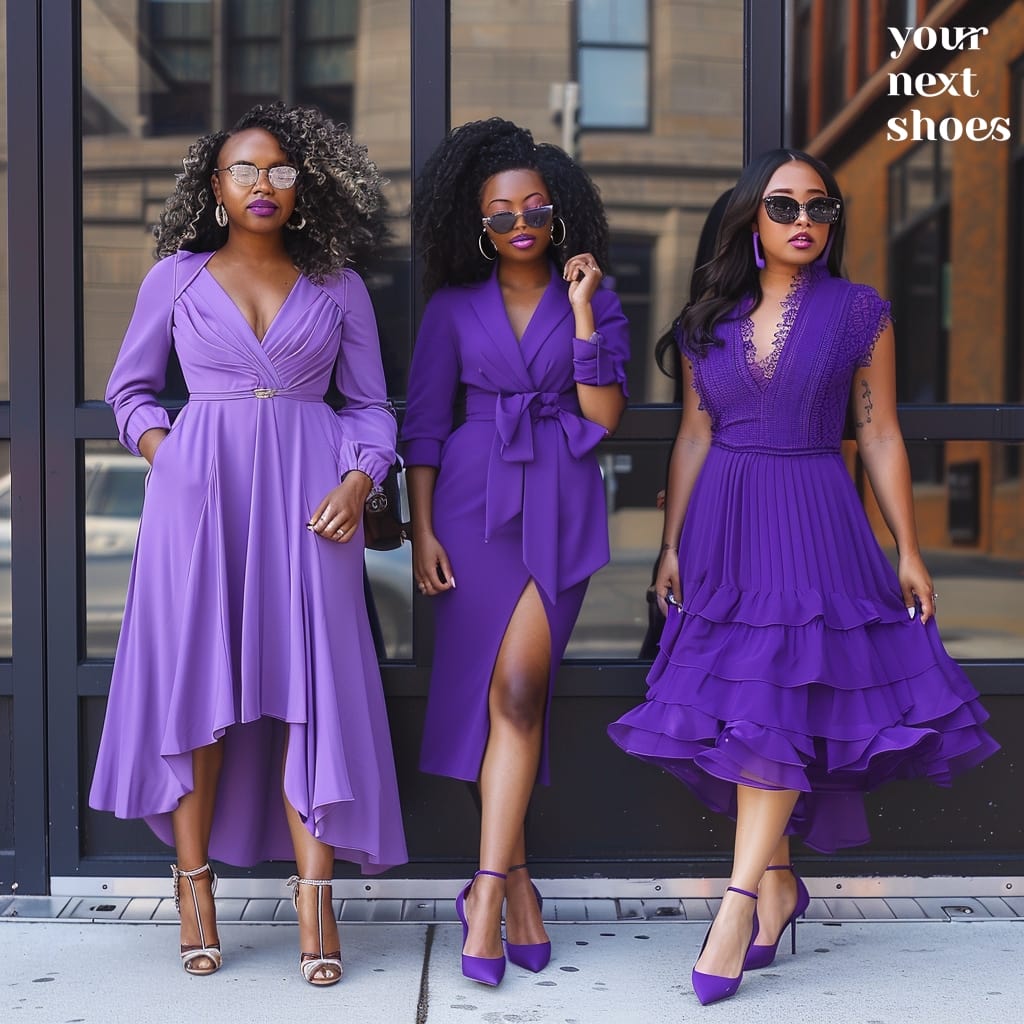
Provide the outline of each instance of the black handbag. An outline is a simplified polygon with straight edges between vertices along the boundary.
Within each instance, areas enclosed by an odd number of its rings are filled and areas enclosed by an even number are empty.
[[[372,489],[365,502],[363,519],[365,547],[379,551],[395,550],[410,537],[411,526],[405,468],[399,459],[389,469],[383,482]]]

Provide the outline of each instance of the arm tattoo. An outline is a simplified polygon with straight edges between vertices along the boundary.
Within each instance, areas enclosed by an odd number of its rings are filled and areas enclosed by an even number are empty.
[[[871,390],[869,385],[867,379],[862,378],[859,382],[862,389],[861,394],[861,401],[863,412],[863,418],[858,418],[856,424],[858,428],[863,427],[867,423],[871,423],[871,413],[873,409],[873,403],[871,395]]]

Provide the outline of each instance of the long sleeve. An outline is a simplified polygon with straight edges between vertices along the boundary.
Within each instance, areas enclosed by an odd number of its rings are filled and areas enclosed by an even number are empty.
[[[375,316],[365,284],[355,272],[345,271],[345,309],[335,381],[346,402],[339,414],[344,436],[339,455],[339,479],[352,469],[364,472],[377,484],[382,482],[395,458],[397,423],[388,401]]]
[[[407,406],[402,433],[404,456],[407,464],[439,467],[442,448],[452,429],[454,400],[460,380],[461,366],[456,346],[456,334],[451,319],[451,304],[446,293],[439,293],[427,304],[417,337],[410,369]]]
[[[174,298],[175,255],[158,262],[147,274],[140,287],[135,307],[107,386],[105,399],[113,408],[121,444],[135,455],[139,455],[138,440],[150,427],[168,429],[170,425],[168,413],[157,401],[157,396],[164,388],[168,359],[172,341],[171,327]]]
[[[579,384],[601,386],[620,383],[624,395],[628,396],[626,385],[626,368],[630,353],[629,326],[617,296],[609,289],[602,289],[595,294],[593,302],[595,321],[595,333],[591,339],[573,339],[574,380]]]

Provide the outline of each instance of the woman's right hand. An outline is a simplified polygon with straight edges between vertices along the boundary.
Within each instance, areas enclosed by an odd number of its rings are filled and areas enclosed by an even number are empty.
[[[666,548],[662,552],[654,585],[659,608],[664,616],[668,616],[670,603],[680,615],[682,611],[681,603],[682,595],[679,575],[678,556],[677,550],[670,548]]]
[[[156,453],[156,452],[168,434],[168,430],[161,428],[154,427],[146,430],[139,439],[138,444],[139,452],[151,467]]]
[[[432,532],[415,536],[413,543],[413,579],[420,592],[427,596],[435,596],[448,590],[455,588],[455,581],[448,556],[444,548]]]

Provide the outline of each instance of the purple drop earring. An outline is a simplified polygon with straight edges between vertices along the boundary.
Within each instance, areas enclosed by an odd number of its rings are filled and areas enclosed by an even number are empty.
[[[827,243],[819,257],[815,260],[815,264],[821,266],[827,266],[828,261],[833,242],[833,235],[830,233]]]
[[[759,232],[755,231],[752,234],[752,240],[754,255],[754,261],[756,266],[760,269],[764,269],[766,265],[765,259],[759,247]]]

